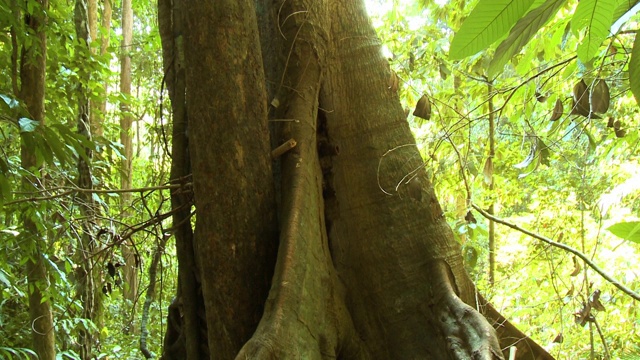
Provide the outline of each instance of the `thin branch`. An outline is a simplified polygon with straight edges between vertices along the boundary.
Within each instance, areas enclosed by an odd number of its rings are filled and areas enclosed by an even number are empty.
[[[635,300],[640,301],[640,294],[639,294],[628,288],[612,277],[599,267],[581,252],[569,246],[552,240],[548,238],[530,231],[508,222],[500,218],[493,216],[475,204],[470,204],[473,208],[486,218],[501,224],[535,238],[555,247],[565,250],[575,255],[581,259],[591,268],[609,282],[623,292],[630,296]]]
[[[4,203],[4,207],[26,202],[31,202],[51,200],[73,194],[78,193],[112,194],[117,193],[140,193],[150,191],[173,189],[178,189],[189,185],[192,183],[188,183],[184,184],[175,184],[127,189],[86,189],[75,187],[59,187],[37,191],[40,193],[61,190],[65,190],[64,192],[48,196],[25,198]],[[17,192],[13,194],[24,194],[24,192]]]

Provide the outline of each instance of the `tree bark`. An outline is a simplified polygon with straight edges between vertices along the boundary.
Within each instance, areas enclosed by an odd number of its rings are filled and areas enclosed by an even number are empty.
[[[28,260],[26,264],[29,295],[30,328],[32,333],[34,349],[40,360],[54,360],[56,356],[55,347],[55,336],[51,303],[47,294],[50,290],[43,252],[46,247],[46,243],[34,219],[29,215],[31,211],[24,211],[22,217],[27,254]],[[20,66],[20,90],[19,97],[24,103],[32,119],[39,122],[43,127],[45,119],[45,108],[44,104],[45,94],[46,58],[46,36],[45,29],[48,0],[38,0],[33,13],[25,13],[26,25],[35,35],[29,45],[23,48]],[[22,140],[21,153],[21,167],[33,175],[24,176],[22,180],[23,191],[27,192],[32,191],[41,184],[40,173],[33,146],[29,146],[27,138],[31,134],[25,133]]]
[[[185,21],[184,34],[186,95],[189,145],[195,204],[198,211],[193,242],[198,276],[201,281],[209,351],[212,357],[225,359],[234,357],[244,342],[248,340],[258,323],[271,278],[276,239],[276,214],[267,123],[266,94],[254,2],[247,0],[181,2]]]
[[[132,0],[123,0],[122,5],[122,35],[121,52],[120,92],[128,98],[131,94],[131,58],[129,54],[131,49],[132,42],[133,20]],[[128,189],[132,188],[132,168],[133,156],[132,131],[132,119],[130,105],[126,102],[121,104],[120,108],[121,112],[120,121],[120,141],[123,146],[123,154],[124,158],[121,162],[121,189]],[[123,293],[125,299],[133,303],[137,300],[138,282],[136,260],[136,255],[131,244],[124,243],[121,247],[122,252],[125,263],[123,267],[123,272],[125,285]],[[120,199],[123,216],[126,217],[132,212],[129,208],[131,201],[131,193],[122,193]]]
[[[93,322],[98,325],[101,312],[101,305],[102,297],[97,285],[100,280],[99,270],[94,258],[96,247],[95,237],[96,218],[99,214],[99,208],[90,191],[80,194],[77,200],[83,219],[81,224],[83,232],[80,236],[76,261],[80,266],[77,272],[77,292],[83,304],[82,317]],[[77,92],[78,106],[77,132],[91,141],[90,106],[87,91],[87,86],[89,82],[89,72],[81,73],[79,86]],[[85,42],[86,52],[78,51],[79,63],[88,62],[90,55],[90,45],[91,41],[89,25],[88,7],[86,0],[76,0],[74,18],[76,34],[79,40]],[[78,175],[77,184],[79,188],[91,190],[93,186],[91,169],[92,149],[84,148],[84,156],[79,156],[77,161]],[[81,360],[93,359],[92,348],[100,342],[95,338],[96,334],[89,328],[80,329],[79,343]]]
[[[380,52],[380,44],[361,1],[260,0],[255,10],[251,1],[197,2],[186,11],[185,36],[185,72],[189,143],[197,220],[193,239],[204,304],[208,350],[200,356],[225,359],[369,359],[495,359],[503,357],[495,331],[479,311],[478,295],[462,264],[460,248],[446,222],[428,178],[396,93],[388,86],[391,73]],[[274,175],[269,171],[264,83],[268,87],[269,117],[274,129],[274,146],[293,138],[297,145],[274,161]],[[269,294],[259,291],[249,294],[246,288],[268,284],[270,253],[267,248],[274,223],[270,213],[278,205],[279,246]],[[280,180],[277,203],[269,195],[273,179]],[[268,57],[260,59],[256,24],[260,24],[262,48]],[[162,38],[165,57],[176,49],[163,44],[171,35],[167,30]],[[186,320],[187,304],[174,301],[169,312],[183,307]],[[264,301],[264,311],[256,329],[257,312]]]
[[[103,56],[107,53],[110,38],[109,35],[111,27],[112,13],[111,0],[104,0],[101,17],[101,24],[105,34],[101,34],[100,39],[100,55]],[[96,137],[102,137],[104,133],[103,120],[104,122],[104,115],[106,111],[106,100],[100,100],[94,105],[92,102],[92,108],[90,120],[92,128],[92,133],[96,135]],[[91,26],[90,28],[92,39],[97,39],[97,30],[95,35]],[[103,88],[105,92],[105,97],[106,99],[107,80],[105,79],[103,84]],[[95,1],[97,0],[90,0],[90,4]],[[90,26],[91,24],[91,18],[90,20]],[[91,15],[92,10],[90,10]]]

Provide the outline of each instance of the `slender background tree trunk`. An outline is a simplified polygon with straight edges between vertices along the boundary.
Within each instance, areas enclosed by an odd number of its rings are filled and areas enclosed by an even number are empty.
[[[122,29],[121,58],[120,89],[121,93],[127,97],[131,96],[131,59],[129,54],[131,50],[132,43],[133,15],[131,0],[122,0]],[[132,117],[129,104],[123,103],[121,107],[120,128],[121,126],[120,141],[124,148],[123,153],[124,158],[121,163],[121,189],[132,189],[132,163],[133,159],[132,130]],[[137,297],[138,283],[136,257],[132,244],[122,244],[122,252],[125,263],[123,267],[124,283],[124,298],[134,303]],[[122,214],[125,218],[132,212],[129,208],[131,201],[131,193],[124,193],[120,195]]]
[[[22,219],[24,227],[25,247],[29,259],[26,264],[29,289],[29,309],[31,321],[30,326],[33,337],[34,349],[40,360],[55,360],[55,336],[51,303],[46,293],[51,291],[43,255],[47,246],[45,240],[33,218],[29,215],[31,211],[24,211]],[[45,94],[46,54],[46,36],[45,32],[47,0],[39,0],[32,14],[24,14],[29,28],[35,35],[33,40],[23,51],[20,66],[20,92],[18,97],[23,101],[32,119],[43,125],[45,120],[44,98]],[[30,192],[42,187],[42,182],[34,151],[34,147],[27,144],[24,137],[21,148],[21,167],[32,174],[23,178],[22,185],[23,191]],[[30,136],[29,133],[22,136]]]
[[[168,315],[167,333],[165,337],[163,359],[177,359],[196,360],[207,357],[208,352],[206,344],[206,325],[204,317],[198,309],[204,308],[194,250],[194,241],[191,223],[191,212],[193,201],[192,191],[176,191],[171,194],[172,209],[175,211],[172,219],[175,231],[176,249],[178,260],[178,291]],[[188,122],[186,100],[184,41],[184,14],[182,1],[160,0],[158,6],[159,29],[163,48],[163,61],[166,86],[169,93],[173,118],[171,179],[172,183],[185,183],[191,181],[191,162],[189,154]]]
[[[77,292],[82,300],[83,308],[82,317],[91,321],[99,328],[100,320],[102,295],[97,285],[100,280],[100,270],[95,260],[96,248],[95,238],[99,208],[91,192],[85,192],[78,195],[79,208],[82,214],[82,231],[77,254],[77,261],[80,265],[77,278]],[[86,51],[78,51],[79,63],[88,62],[91,55],[90,48],[91,41],[88,6],[86,0],[76,0],[74,15],[76,34],[79,40],[84,42],[86,46]],[[77,92],[78,107],[77,132],[91,141],[90,107],[87,87],[90,79],[90,73],[81,73],[80,82]],[[84,148],[84,156],[79,156],[77,164],[78,170],[78,178],[77,183],[79,188],[89,190],[93,189],[91,162],[93,153],[90,148]],[[80,357],[84,360],[93,359],[92,347],[99,343],[93,330],[89,328],[80,329],[79,343],[80,347]]]

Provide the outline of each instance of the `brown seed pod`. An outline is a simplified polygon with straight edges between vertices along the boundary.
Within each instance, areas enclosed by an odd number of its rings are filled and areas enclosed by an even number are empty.
[[[579,82],[574,85],[573,90],[573,106],[571,114],[581,115],[587,117],[589,116],[590,110],[589,100],[588,87],[582,78]]]
[[[562,117],[563,113],[563,105],[561,100],[559,99],[557,99],[554,107],[550,121],[556,121]]]
[[[599,78],[596,82],[591,92],[591,111],[598,113],[605,113],[608,109],[610,105],[610,93],[609,88],[605,81]]]
[[[426,95],[422,95],[422,96],[419,100],[416,105],[416,107],[413,113],[414,116],[427,120],[429,120],[431,116],[431,106],[430,101]]]
[[[609,128],[613,128],[614,126],[614,121],[613,117],[609,117],[608,120],[607,127]]]
[[[535,96],[537,101],[542,103],[546,101],[548,97],[538,91],[536,91]]]
[[[613,128],[616,130],[620,130],[622,126],[622,124],[619,120],[615,120],[613,124]]]
[[[616,137],[618,138],[622,138],[626,136],[626,130],[624,129],[616,129],[615,132]]]

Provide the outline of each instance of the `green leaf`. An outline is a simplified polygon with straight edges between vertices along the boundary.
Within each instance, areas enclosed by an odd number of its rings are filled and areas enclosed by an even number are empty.
[[[634,42],[628,67],[629,71],[629,80],[631,92],[632,92],[637,103],[640,107],[640,37],[636,35]]]
[[[20,128],[20,132],[31,132],[35,131],[35,130],[39,124],[39,122],[34,120],[22,117],[18,121],[18,122]]]
[[[524,47],[540,28],[546,24],[558,11],[564,5],[567,0],[547,0],[545,3],[529,12],[522,18],[521,18],[511,30],[509,36],[499,45],[489,66],[488,72],[489,78],[493,78],[498,72],[502,70],[505,64]]]
[[[614,23],[616,22],[639,3],[640,3],[640,0],[618,0],[618,5],[616,9],[613,14]]]
[[[60,141],[60,136],[58,135],[49,128],[46,128],[43,132],[43,136],[53,152],[63,166],[67,161],[71,159],[72,154],[68,149],[63,142]]]
[[[480,0],[454,37],[451,44],[449,56],[452,60],[464,58],[485,49],[504,35],[526,12],[530,7],[534,1],[532,0]]]
[[[11,283],[7,275],[4,271],[5,270],[0,269],[0,282],[4,283],[8,289],[9,288],[11,287]]]
[[[621,222],[613,225],[606,229],[613,234],[623,239],[638,243],[640,244],[640,221],[634,221],[630,222]]]
[[[598,50],[603,41],[608,37],[613,20],[613,16],[618,4],[617,0],[581,0],[578,4],[571,22],[571,29],[575,32],[579,31],[586,27],[587,29],[584,37],[580,43],[577,53],[580,60],[585,63],[592,59]]]
[[[2,94],[0,94],[0,98],[5,102],[10,109],[14,109],[18,107],[19,105],[18,101],[6,95]]]

